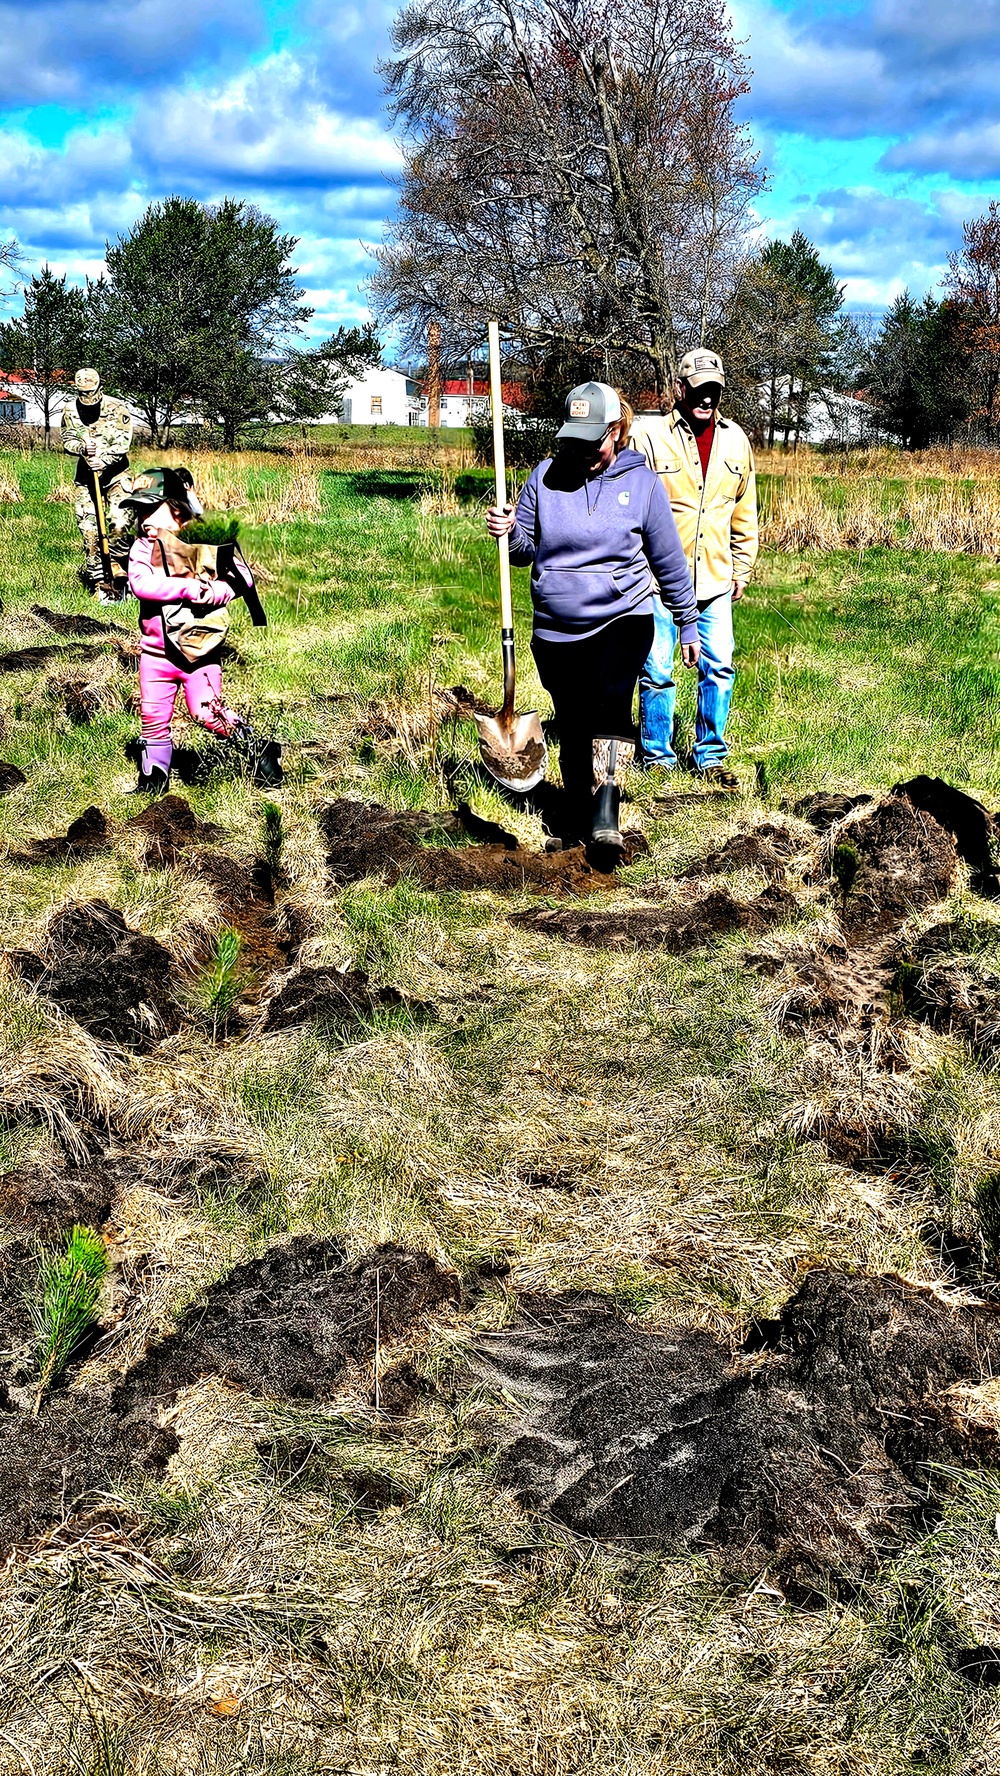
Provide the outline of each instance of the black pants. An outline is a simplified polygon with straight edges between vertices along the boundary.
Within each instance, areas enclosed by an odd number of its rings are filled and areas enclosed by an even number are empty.
[[[597,633],[582,639],[557,642],[534,638],[532,650],[542,684],[552,699],[560,745],[561,773],[567,800],[566,836],[589,833],[592,789],[592,745],[594,738],[617,738],[633,742],[636,738],[633,707],[637,682],[654,640],[654,620],[652,614],[622,616]]]

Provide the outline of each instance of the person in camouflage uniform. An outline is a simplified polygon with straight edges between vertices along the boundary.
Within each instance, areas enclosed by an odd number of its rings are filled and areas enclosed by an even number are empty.
[[[132,418],[124,403],[103,393],[98,371],[83,367],[74,376],[73,394],[62,413],[63,449],[77,458],[75,516],[86,554],[81,577],[105,603],[126,596],[126,564],[134,532],[132,513],[121,502],[132,491],[128,470],[133,427]],[[115,591],[105,587],[93,493],[93,471],[99,475],[104,504],[108,539],[115,576]]]

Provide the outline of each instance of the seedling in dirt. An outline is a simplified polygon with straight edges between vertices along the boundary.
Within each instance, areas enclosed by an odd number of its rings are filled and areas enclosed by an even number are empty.
[[[282,810],[276,803],[265,800],[262,805],[263,821],[263,856],[275,877],[279,873],[285,838]]]
[[[35,1355],[39,1374],[34,1410],[37,1416],[45,1394],[64,1371],[71,1357],[95,1322],[101,1287],[108,1268],[107,1252],[101,1237],[87,1226],[74,1226],[67,1239],[65,1251],[43,1257],[40,1268],[38,1295],[30,1307],[38,1342]]]
[[[212,1019],[214,1031],[224,1025],[236,1002],[240,989],[240,958],[242,950],[242,939],[238,931],[226,926],[216,934],[207,971],[203,983],[203,1001],[205,1009]]]
[[[860,859],[855,846],[845,843],[840,843],[835,847],[832,860],[832,873],[841,891],[841,906],[845,906],[854,885],[860,865]]]

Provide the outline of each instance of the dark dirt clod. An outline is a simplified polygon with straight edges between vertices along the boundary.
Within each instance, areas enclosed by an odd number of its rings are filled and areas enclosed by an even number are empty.
[[[694,863],[683,873],[690,878],[733,872],[742,869],[755,869],[772,878],[780,878],[794,859],[808,849],[808,840],[788,827],[769,822],[750,830],[732,835],[721,847]]]
[[[92,657],[101,652],[100,646],[82,643],[65,645],[52,643],[26,647],[0,654],[0,674],[39,669],[53,659],[78,660]]]
[[[595,1297],[534,1302],[512,1334],[487,1335],[475,1347],[478,1368],[526,1401],[524,1417],[505,1443],[505,1474],[525,1502],[553,1513],[581,1534],[716,1550],[728,1569],[777,1572],[791,1598],[810,1602],[833,1576],[872,1568],[908,1525],[933,1513],[943,1483],[928,1464],[1000,1464],[1000,1438],[953,1415],[942,1392],[958,1380],[978,1384],[1000,1356],[1000,1318],[987,1309],[951,1309],[894,1279],[814,1270],[765,1338],[737,1356],[701,1329],[651,1335],[619,1319],[605,1302]]]
[[[435,833],[462,833],[462,822],[457,816],[412,812],[396,813],[381,807],[344,800],[332,803],[321,812],[320,823],[327,844],[329,869],[336,882],[352,882],[370,874],[392,883],[408,872],[430,891],[490,890],[502,893],[529,891],[585,895],[614,884],[613,870],[603,871],[589,862],[582,847],[548,854],[501,844],[448,847],[423,844],[421,840]]]
[[[943,900],[953,888],[957,875],[958,855],[954,840],[932,816],[916,808],[903,796],[891,796],[843,827],[842,838],[857,850],[859,869],[840,915],[842,928],[853,940],[874,938],[895,930],[915,911]]]
[[[20,864],[35,864],[52,861],[77,859],[108,850],[112,842],[112,830],[106,816],[95,806],[90,806],[72,822],[65,833],[32,841],[29,850],[11,857],[11,861]]]
[[[431,1256],[387,1244],[349,1265],[339,1243],[300,1236],[235,1269],[189,1309],[174,1334],[153,1347],[114,1392],[115,1403],[129,1411],[146,1398],[168,1395],[210,1373],[255,1392],[301,1399],[329,1399],[351,1363],[370,1355],[378,1338],[383,1345],[411,1325],[421,1314],[458,1295],[457,1279],[439,1270]]]
[[[27,1230],[43,1238],[50,1238],[80,1223],[99,1228],[107,1219],[119,1185],[113,1170],[98,1162],[83,1168],[21,1170],[0,1176],[0,1217],[17,1228]]]
[[[88,1495],[115,1490],[126,1475],[161,1474],[180,1443],[174,1434],[143,1418],[123,1420],[109,1411],[106,1402],[92,1394],[71,1393],[51,1395],[40,1418],[0,1408],[0,1555],[32,1539],[71,1516]]]
[[[994,855],[997,838],[996,818],[978,801],[939,778],[920,775],[913,779],[893,786],[892,794],[905,797],[915,807],[928,814],[953,837],[959,855],[970,867],[972,886],[985,895],[995,896],[1000,890]]]
[[[127,632],[120,626],[101,621],[84,614],[58,613],[38,604],[33,604],[30,611],[56,633],[73,636],[94,636],[123,635]]]
[[[818,831],[824,832],[859,807],[872,802],[872,797],[865,794],[853,796],[840,792],[828,792],[810,795],[794,804],[792,811],[795,815],[805,820]]]
[[[182,849],[195,843],[211,840],[220,836],[222,829],[199,820],[186,798],[172,792],[129,818],[127,828],[146,835],[145,863],[148,868],[162,868],[174,863]]]
[[[980,1057],[992,1058],[1000,1047],[1000,975],[965,952],[963,926],[942,921],[921,935],[898,963],[895,985],[907,1014],[966,1041]]]
[[[426,1014],[427,1008],[414,1004],[393,988],[375,986],[364,971],[356,970],[342,971],[331,967],[304,968],[284,984],[278,993],[269,1003],[264,1027],[268,1030],[294,1028],[311,1020],[325,1027],[341,1028],[355,1026],[380,1009],[397,1009],[410,1005],[414,1011]]]
[[[9,952],[8,961],[22,976],[33,979],[39,992],[52,1000],[97,1038],[142,1053],[181,1024],[173,987],[176,965],[169,953],[155,938],[131,929],[120,912],[99,900],[72,904],[53,917],[47,928],[45,949],[40,970],[29,965],[30,953]]]
[[[23,786],[27,781],[25,774],[12,764],[0,760],[0,795],[6,795]]]
[[[706,945],[713,938],[737,931],[760,934],[791,918],[798,908],[793,895],[772,884],[751,902],[739,902],[724,888],[664,909],[604,910],[532,910],[510,915],[514,924],[592,947],[651,949],[658,948],[677,954]]]
[[[0,1367],[8,1380],[17,1381],[28,1378],[31,1373],[31,1356],[35,1342],[29,1300],[37,1284],[39,1269],[37,1251],[27,1239],[15,1239],[3,1244],[0,1266]]]

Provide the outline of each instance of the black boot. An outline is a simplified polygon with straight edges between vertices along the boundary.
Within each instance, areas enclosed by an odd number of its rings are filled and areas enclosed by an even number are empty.
[[[154,765],[147,771],[145,767],[144,751],[142,741],[134,740],[127,743],[124,750],[127,759],[138,766],[138,778],[135,787],[125,793],[158,796],[165,794],[169,790],[170,774],[159,766]]]
[[[279,742],[259,735],[248,723],[240,721],[229,738],[231,743],[249,768],[254,783],[260,787],[277,788],[283,783],[283,773],[281,763],[282,748]]]
[[[621,849],[624,843],[619,827],[621,792],[618,780],[633,758],[635,749],[633,743],[618,739],[618,737],[594,739],[593,746],[594,791],[592,842],[597,845],[612,846]]]

